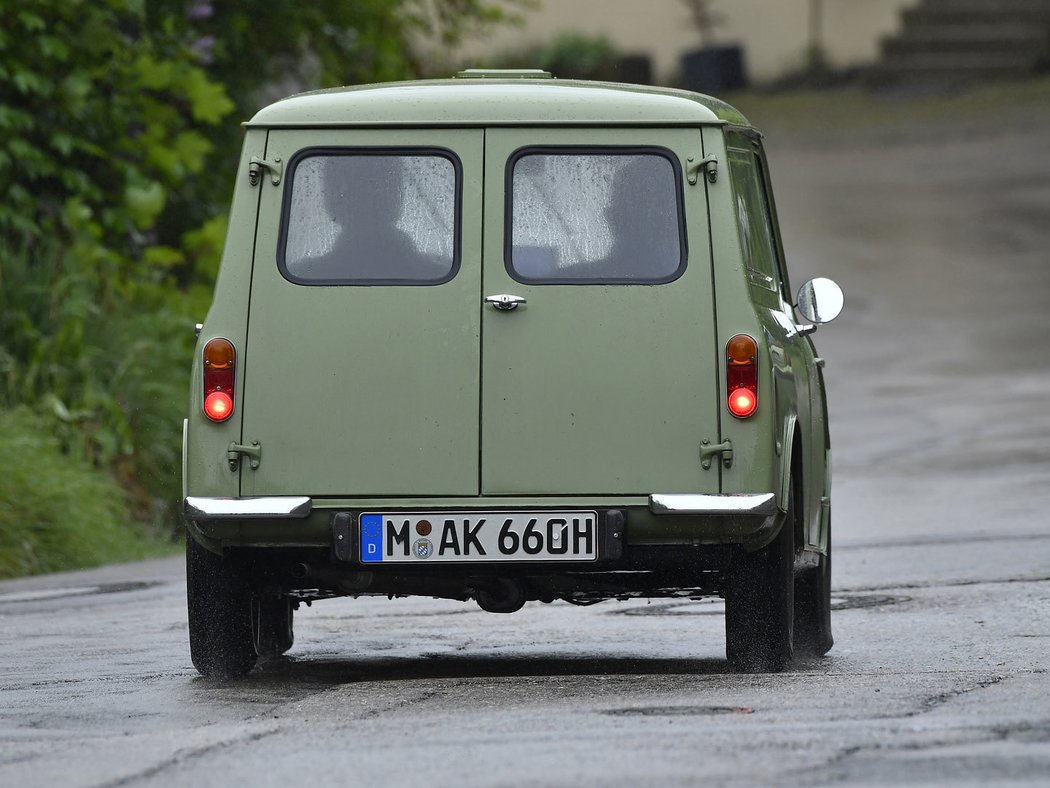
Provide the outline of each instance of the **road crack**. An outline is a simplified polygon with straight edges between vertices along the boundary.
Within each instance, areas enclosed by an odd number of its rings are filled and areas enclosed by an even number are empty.
[[[820,784],[830,784],[846,778],[845,774],[834,772],[854,756],[879,752],[915,752],[945,746],[943,739],[925,742],[878,743],[845,747],[818,765],[809,766],[794,773],[801,778],[807,775],[821,775]],[[911,719],[931,712],[962,696],[995,686],[1006,680],[1005,676],[995,675],[971,684],[929,696],[920,701],[919,708],[912,711],[883,717],[873,716],[868,720],[902,720]],[[998,726],[975,731],[968,743],[974,744],[1007,739],[1017,734],[1046,735],[1049,725],[1024,724],[1020,726]]]
[[[214,742],[199,747],[179,749],[170,757],[150,767],[114,780],[97,784],[95,788],[117,788],[131,784],[135,782],[152,778],[173,767],[187,763],[207,755],[213,752],[233,746],[254,743],[281,731],[275,727],[245,735]]]
[[[1039,577],[1021,577],[974,580],[952,580],[940,582],[925,582],[901,583],[850,588],[833,588],[832,593],[856,593],[879,592],[898,590],[916,590],[980,586],[985,585],[1014,584],[1037,584],[1050,582],[1050,576],[1043,576]]]
[[[909,718],[930,712],[946,704],[959,697],[997,685],[1004,681],[1006,677],[998,675],[977,682],[972,685],[951,690],[925,698],[921,703],[921,708],[909,713],[901,715],[895,715],[896,717]]]

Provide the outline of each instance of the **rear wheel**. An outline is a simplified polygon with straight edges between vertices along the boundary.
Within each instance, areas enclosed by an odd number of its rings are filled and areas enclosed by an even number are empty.
[[[193,664],[203,676],[218,678],[228,678],[245,674],[256,664],[257,655],[253,630],[253,600],[250,586],[240,567],[228,558],[214,554],[201,546],[187,534],[186,548],[187,592],[190,651]]]
[[[814,657],[822,656],[830,650],[833,644],[831,621],[831,532],[829,523],[826,554],[820,556],[817,566],[802,573],[796,578],[795,589],[795,619],[794,642],[795,652],[801,656]]]
[[[731,566],[726,589],[726,650],[730,664],[736,670],[749,673],[781,671],[793,657],[794,584],[793,571],[794,553],[795,511],[793,491],[789,497],[788,512],[774,541],[762,549],[741,555]]]

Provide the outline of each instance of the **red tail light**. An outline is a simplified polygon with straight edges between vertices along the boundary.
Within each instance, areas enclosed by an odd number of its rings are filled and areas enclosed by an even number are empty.
[[[216,338],[209,341],[205,346],[203,354],[204,367],[203,408],[205,415],[213,421],[220,422],[227,420],[232,414],[234,409],[235,353],[233,343],[223,338]]]
[[[749,417],[756,412],[758,403],[758,393],[757,366],[758,350],[756,341],[748,335],[740,334],[730,339],[726,347],[726,384],[727,406],[731,414],[740,419]]]

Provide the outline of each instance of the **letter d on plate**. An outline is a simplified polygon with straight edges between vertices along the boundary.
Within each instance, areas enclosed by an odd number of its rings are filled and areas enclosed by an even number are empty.
[[[360,561],[365,562],[383,562],[382,544],[383,534],[383,519],[381,515],[369,514],[361,517],[361,543]]]

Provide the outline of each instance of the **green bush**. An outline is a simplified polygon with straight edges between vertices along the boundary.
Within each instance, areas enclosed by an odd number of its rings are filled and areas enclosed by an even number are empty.
[[[177,525],[180,486],[181,420],[185,412],[194,315],[204,315],[208,295],[200,289],[181,291],[166,281],[121,281],[101,259],[78,247],[68,249],[54,241],[15,251],[0,242],[0,256],[6,261],[0,277],[0,407],[28,406],[42,418],[64,452],[97,468],[111,471],[129,492],[133,515],[147,523]]]
[[[617,65],[623,54],[608,40],[600,36],[592,36],[576,33],[564,33],[544,44],[504,53],[492,59],[491,66],[499,68],[541,68],[562,79],[583,79],[614,80],[617,76]]]
[[[48,434],[48,423],[26,407],[0,411],[0,579],[142,558],[163,553],[171,549],[173,543],[157,535],[150,535],[132,520],[123,490],[110,474],[62,451],[58,439]]]

